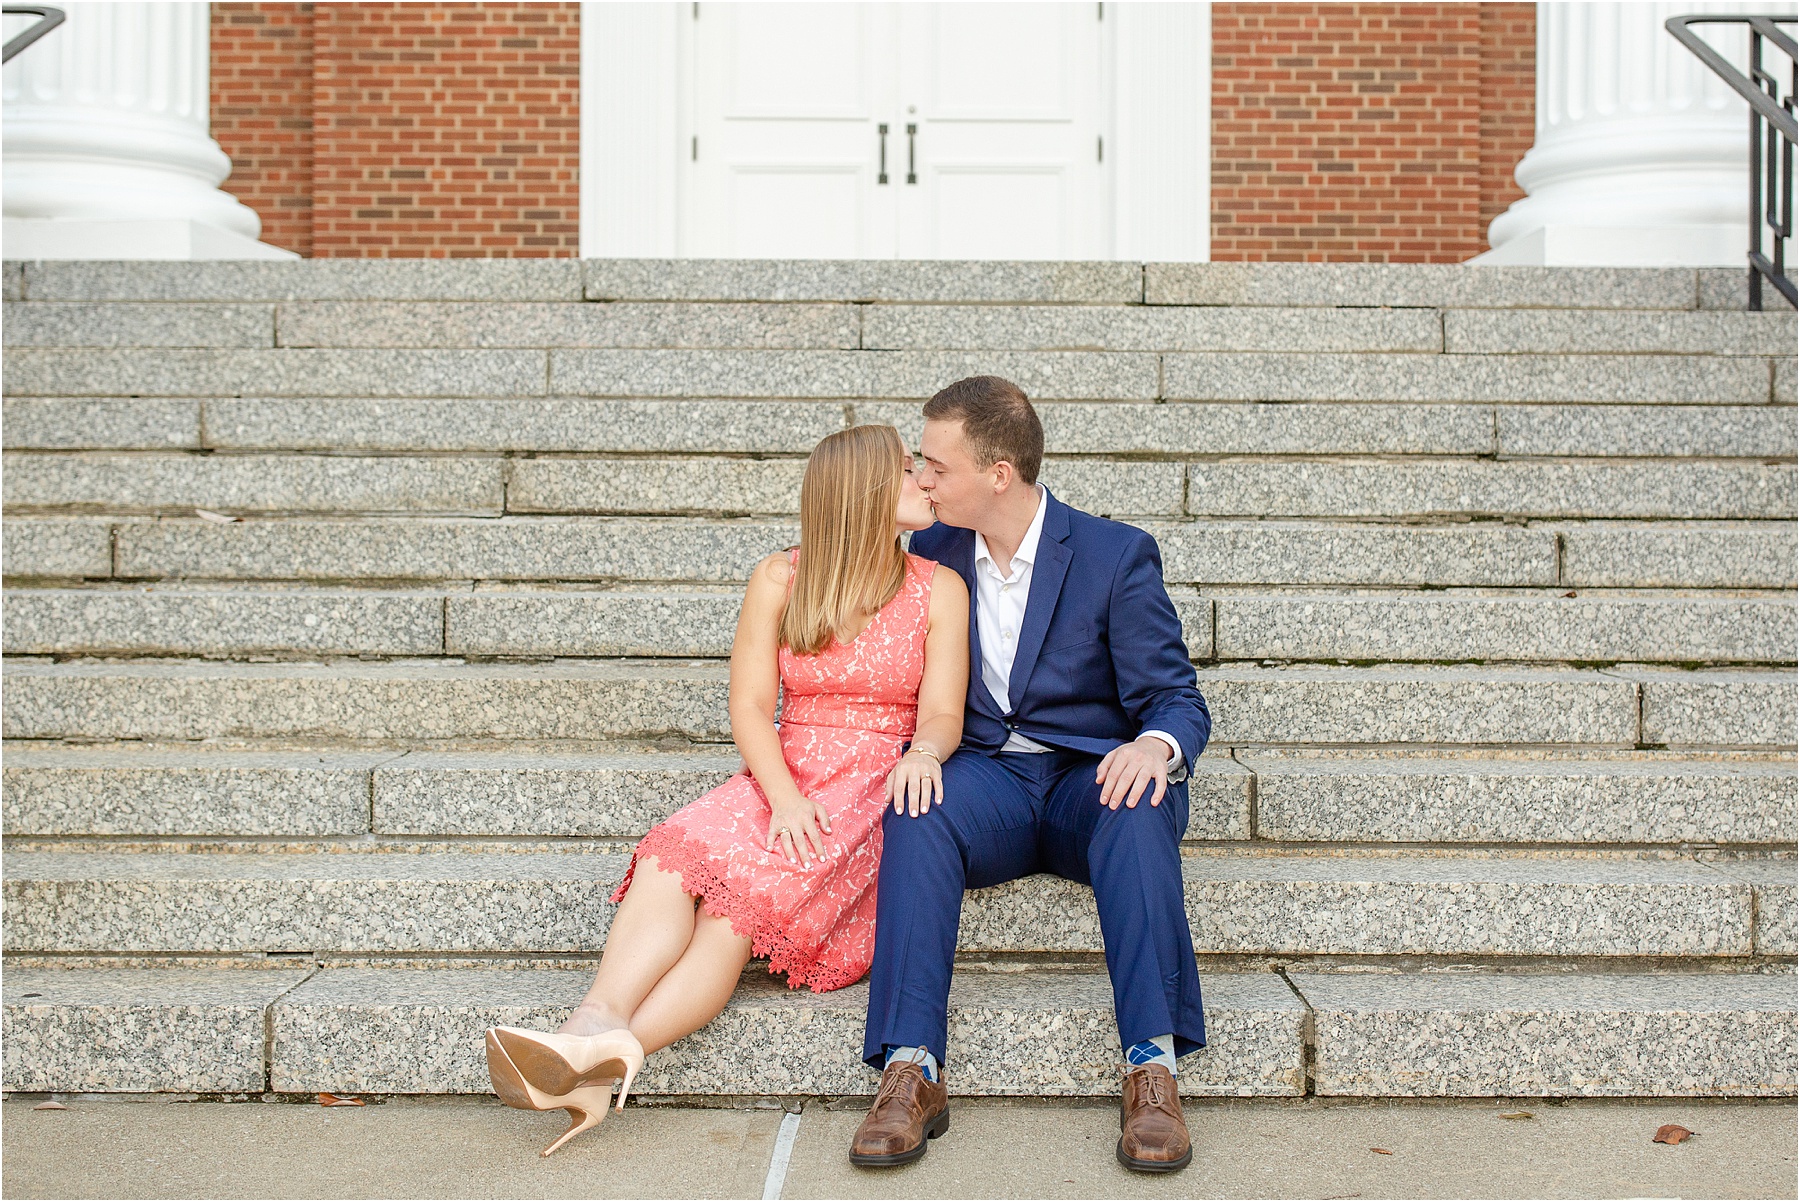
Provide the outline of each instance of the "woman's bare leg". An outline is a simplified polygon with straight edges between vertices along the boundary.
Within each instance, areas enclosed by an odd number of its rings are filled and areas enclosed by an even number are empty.
[[[729,921],[701,908],[695,922],[692,937],[685,951],[658,981],[631,1016],[630,1028],[646,1052],[654,1052],[699,1029],[722,1012],[752,951],[751,940],[734,932]]]
[[[639,859],[631,885],[616,911],[593,984],[569,1019],[557,1031],[582,1035],[629,1026],[633,1014],[687,950],[695,934],[697,899],[683,890],[680,875],[662,869],[654,856]]]

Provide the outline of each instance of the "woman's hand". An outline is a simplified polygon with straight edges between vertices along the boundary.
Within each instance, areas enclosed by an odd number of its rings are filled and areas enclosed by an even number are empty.
[[[927,812],[935,800],[941,804],[943,793],[941,765],[935,755],[921,746],[914,746],[890,770],[887,782],[888,797],[896,814],[905,812],[913,818]]]
[[[810,868],[813,858],[825,859],[825,838],[830,832],[829,815],[823,806],[797,793],[793,799],[771,803],[771,818],[766,850],[773,851],[779,849],[789,861]]]

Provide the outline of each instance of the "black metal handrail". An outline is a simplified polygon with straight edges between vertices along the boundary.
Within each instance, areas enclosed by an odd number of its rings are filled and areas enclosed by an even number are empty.
[[[10,61],[14,56],[62,23],[66,17],[64,11],[54,7],[34,5],[5,5],[0,11],[9,15],[36,15],[43,18],[7,41],[0,50],[0,62]]]
[[[1797,140],[1796,92],[1800,87],[1800,56],[1794,39],[1777,28],[1777,24],[1795,24],[1794,16],[1695,14],[1668,18],[1664,28],[1750,103],[1750,247],[1748,251],[1749,310],[1762,310],[1762,283],[1765,278],[1793,305],[1797,304],[1795,283],[1787,274],[1787,242],[1792,233],[1795,144]],[[1750,34],[1749,77],[1736,69],[1690,27],[1700,24],[1735,24],[1747,26]],[[1762,65],[1763,42],[1771,43],[1788,57],[1786,95],[1782,95],[1782,80]],[[1763,253],[1765,226],[1772,236],[1772,257]]]

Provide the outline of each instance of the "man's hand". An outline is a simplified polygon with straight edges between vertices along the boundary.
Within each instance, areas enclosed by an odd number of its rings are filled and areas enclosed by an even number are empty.
[[[1097,770],[1096,781],[1102,785],[1098,802],[1114,810],[1123,802],[1127,808],[1135,808],[1148,785],[1154,785],[1150,797],[1151,807],[1159,805],[1167,789],[1170,752],[1168,745],[1155,736],[1143,736],[1134,742],[1115,748],[1102,759]]]

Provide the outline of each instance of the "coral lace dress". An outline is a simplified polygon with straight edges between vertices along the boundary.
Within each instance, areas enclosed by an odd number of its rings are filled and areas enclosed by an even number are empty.
[[[640,857],[655,856],[662,868],[678,873],[686,890],[752,942],[754,955],[768,957],[771,972],[786,972],[790,986],[806,985],[821,992],[853,984],[865,975],[872,961],[886,776],[916,729],[918,691],[923,674],[929,598],[935,562],[908,554],[906,579],[898,593],[850,644],[834,643],[816,656],[799,656],[782,647],[777,660],[783,701],[778,731],[784,759],[801,793],[822,805],[831,818],[825,857],[806,868],[765,847],[772,810],[747,768],[654,827],[637,845],[630,870],[612,900],[624,897]]]

